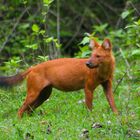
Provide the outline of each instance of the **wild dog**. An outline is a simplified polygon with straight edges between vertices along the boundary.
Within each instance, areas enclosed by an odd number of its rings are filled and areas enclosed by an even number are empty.
[[[114,69],[115,65],[115,61],[114,57],[112,53],[112,45],[109,39],[105,39],[101,45],[97,43],[95,39],[90,40],[90,46],[92,49],[92,54],[90,58],[88,59],[66,58],[51,60],[41,63],[26,70],[26,71],[16,75],[8,77],[0,77],[0,86],[6,86],[4,87],[13,86],[19,83],[24,80],[25,76],[27,79],[27,95],[25,100],[18,112],[18,117],[20,118],[22,117],[24,112],[30,113],[31,112],[49,98],[51,94],[53,88],[64,91],[74,91],[82,89],[84,89],[85,95],[85,103],[88,109],[92,110],[93,93],[96,87],[100,85],[103,87],[106,97],[113,112],[117,114],[118,113],[117,109],[115,105],[114,99],[112,91],[112,82]]]

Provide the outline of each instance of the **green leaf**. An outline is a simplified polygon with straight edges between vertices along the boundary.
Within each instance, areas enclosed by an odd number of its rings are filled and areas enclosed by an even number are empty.
[[[30,24],[28,23],[22,23],[24,24],[20,24],[19,28],[22,29],[26,29],[30,27]]]
[[[89,46],[85,45],[87,46],[81,47],[80,48],[81,53],[82,52],[89,51]]]
[[[131,12],[127,10],[125,11],[121,14],[122,19],[125,19],[130,13]]]
[[[136,47],[137,45],[140,49],[140,44],[136,43]]]
[[[90,40],[89,37],[84,37],[80,44],[86,45],[85,44],[89,43]]]
[[[140,18],[138,21],[138,25],[140,25]]]
[[[131,54],[133,56],[139,56],[140,58],[140,49],[135,49],[137,50],[133,50]]]
[[[40,29],[38,25],[37,24],[33,24],[32,29],[33,31],[37,33],[37,31],[38,33]]]
[[[96,32],[100,32],[101,33],[107,28],[108,24],[106,22],[105,24],[97,26],[96,25],[92,28],[94,28]]]
[[[39,33],[40,34],[44,35],[45,34],[45,30],[40,30]]]
[[[50,58],[47,56],[38,56],[38,58],[37,59],[41,61],[46,61]]]
[[[53,37],[49,37],[49,38],[43,40],[47,43],[49,43],[53,41]]]
[[[125,29],[130,28],[136,27],[136,25],[129,25],[125,27]]]
[[[60,48],[62,46],[56,42],[55,41],[56,48]]]
[[[7,62],[5,62],[5,67],[6,65],[7,69],[11,68],[15,68],[19,67],[19,64],[22,60],[18,57],[12,57],[14,58],[10,58],[12,59]]]
[[[49,6],[53,1],[54,0],[43,0],[44,6]]]
[[[27,4],[29,2],[27,0],[23,0],[23,4]]]
[[[27,45],[24,47],[29,48],[35,50],[39,47],[38,46],[37,44],[30,44],[32,45]]]
[[[82,53],[81,57],[84,58],[90,55],[91,53],[91,51],[85,51],[87,52],[82,52]]]

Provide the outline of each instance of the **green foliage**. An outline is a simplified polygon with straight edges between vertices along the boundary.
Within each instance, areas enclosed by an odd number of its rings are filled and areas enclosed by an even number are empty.
[[[43,0],[44,6],[48,6],[55,0]]]
[[[46,38],[48,37],[44,38],[44,41],[47,43],[52,43],[53,42],[55,44],[56,48],[60,48],[61,46],[61,44],[59,44],[57,39],[55,39],[52,37],[50,37]]]
[[[30,44],[32,45],[27,45],[24,47],[29,48],[35,50],[39,47],[38,46],[37,44]]]
[[[89,43],[90,40],[89,37],[85,36],[87,37],[84,37],[80,44],[84,45],[88,43]]]
[[[50,52],[51,45],[53,49],[55,47],[59,48],[60,46],[56,38],[56,36],[52,35],[52,38],[54,38],[50,44],[50,42],[48,43],[44,41],[48,38],[49,38],[48,32],[46,20],[46,16],[52,3],[53,3],[53,0],[48,0],[40,1],[36,2],[32,0],[30,1],[25,1],[27,0],[21,1],[17,0],[13,0],[9,2],[2,2],[0,5],[0,10],[2,11],[0,14],[0,18],[2,18],[2,23],[1,21],[0,26],[3,26],[0,37],[2,38],[0,42],[0,47],[2,54],[0,58],[1,59],[8,62],[11,57],[17,57],[21,58],[25,57],[23,62],[27,64],[27,63],[32,62],[32,63],[36,62],[37,56],[47,56]],[[7,7],[11,7],[9,8],[7,10]]]
[[[37,24],[33,24],[32,26],[32,30],[36,33],[38,33],[40,29],[38,25]]]
[[[91,50],[89,50],[89,46],[85,45],[87,46],[81,47],[80,46],[80,50],[76,55],[77,58],[86,58],[90,56],[91,52]]]
[[[94,32],[96,32],[97,34],[97,32],[101,33],[105,31],[108,25],[107,23],[104,24],[99,26],[95,25],[93,26]]]
[[[47,61],[49,59],[48,56],[38,56],[38,58],[37,59],[41,62]]]
[[[12,73],[16,71],[16,70],[20,68],[20,62],[22,62],[22,60],[18,57],[14,57],[9,60],[10,61],[5,62],[5,64],[3,68],[2,66],[2,70],[7,71],[9,74],[9,69],[11,74]]]
[[[121,14],[122,19],[123,18],[124,19],[128,16],[130,15],[130,11],[128,10],[127,10],[125,11]]]

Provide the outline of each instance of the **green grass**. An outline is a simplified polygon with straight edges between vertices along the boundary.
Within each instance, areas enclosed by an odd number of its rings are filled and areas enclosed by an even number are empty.
[[[22,104],[26,94],[26,89],[24,84],[13,89],[5,91],[0,89],[0,140],[32,140],[30,139],[39,140],[85,140],[89,138],[91,140],[140,140],[140,90],[138,82],[128,80],[127,75],[121,83],[114,94],[117,107],[119,109],[120,115],[117,116],[113,114],[102,91],[102,88],[97,88],[94,94],[94,100],[93,102],[94,108],[92,112],[88,111],[83,103],[79,103],[79,101],[84,99],[84,94],[83,90],[74,92],[69,92],[65,93],[54,89],[49,101],[43,102],[45,103],[36,109],[32,116],[25,115],[20,121],[17,117],[17,113],[18,109]],[[120,65],[120,70],[116,69],[115,77],[113,85],[115,89],[117,83],[117,79],[119,79],[122,77],[124,69],[124,65]],[[92,128],[92,124],[93,125],[98,123],[102,126],[99,128]],[[88,131],[88,133],[84,135],[83,132],[84,129]]]
[[[112,140],[139,139],[140,137],[138,130],[140,130],[140,101],[139,95],[134,88],[128,89],[130,88],[128,84],[123,83],[123,85],[119,87],[115,96],[116,103],[118,108],[121,113],[119,116],[114,115],[110,109],[101,88],[98,88],[95,92],[95,96],[93,104],[95,109],[91,112],[88,111],[83,103],[79,103],[78,101],[84,99],[83,91],[65,93],[60,91],[54,90],[49,100],[45,102],[42,106],[35,110],[34,114],[31,116],[24,115],[23,120],[18,120],[17,115],[17,111],[24,99],[26,94],[24,85],[19,87],[17,87],[10,91],[5,91],[1,90],[0,93],[0,140],[20,140],[24,139],[47,140],[69,140],[86,139],[86,136],[82,135],[84,129],[88,130],[88,134],[89,138],[94,140],[99,139],[108,140]],[[92,128],[92,124],[98,123],[103,127],[99,128]]]

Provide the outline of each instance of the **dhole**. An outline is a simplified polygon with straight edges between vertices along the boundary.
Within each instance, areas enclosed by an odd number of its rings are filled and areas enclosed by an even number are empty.
[[[30,68],[24,72],[10,77],[0,77],[0,86],[4,86],[6,87],[16,85],[16,84],[21,82],[26,76],[27,78],[27,96],[22,106],[19,110],[18,113],[18,117],[20,118],[22,117],[24,112],[30,113],[31,112],[36,108],[41,105],[44,101],[48,99],[52,91],[53,87],[60,90],[65,91],[73,91],[81,89],[84,89],[85,93],[85,103],[89,110],[92,110],[92,108],[93,92],[98,85],[102,85],[107,99],[111,108],[113,112],[118,113],[118,112],[115,105],[112,90],[112,81],[115,62],[115,60],[112,53],[112,47],[111,43],[109,39],[105,39],[102,44],[103,45],[99,45],[93,38],[90,42],[90,46],[92,47],[93,51],[91,57],[87,59],[65,58],[61,59],[52,60],[45,62],[39,64]]]

